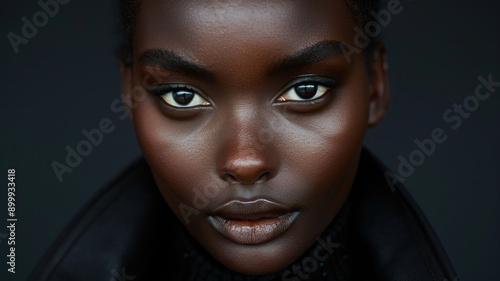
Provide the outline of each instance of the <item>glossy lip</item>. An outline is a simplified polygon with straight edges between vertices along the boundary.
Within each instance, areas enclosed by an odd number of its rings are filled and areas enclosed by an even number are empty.
[[[292,225],[299,213],[290,209],[284,207],[279,204],[263,199],[259,199],[254,201],[248,202],[236,200],[229,202],[221,206],[208,216],[209,222],[218,232],[231,241],[239,244],[250,245],[263,244],[276,238],[282,234]]]

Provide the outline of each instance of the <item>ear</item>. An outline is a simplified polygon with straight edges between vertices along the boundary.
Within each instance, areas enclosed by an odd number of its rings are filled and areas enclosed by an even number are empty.
[[[132,95],[132,66],[128,66],[122,63],[120,64],[121,80],[121,100],[127,114],[131,120],[133,120],[132,107],[132,100],[133,102]]]
[[[388,79],[388,69],[385,46],[382,44],[377,44],[374,48],[372,60],[369,71],[370,71],[370,80],[369,115],[368,126],[372,127],[378,124],[385,114],[389,104],[389,96],[390,98]]]

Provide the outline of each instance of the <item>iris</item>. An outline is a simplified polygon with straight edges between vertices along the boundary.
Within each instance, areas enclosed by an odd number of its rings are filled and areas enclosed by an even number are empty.
[[[317,91],[317,85],[308,84],[306,85],[299,85],[294,87],[294,89],[298,96],[304,99],[309,99],[313,97],[314,97]]]
[[[180,90],[178,91],[174,91],[172,94],[174,100],[178,103],[182,105],[187,105],[192,101],[194,97],[194,93],[188,91]]]

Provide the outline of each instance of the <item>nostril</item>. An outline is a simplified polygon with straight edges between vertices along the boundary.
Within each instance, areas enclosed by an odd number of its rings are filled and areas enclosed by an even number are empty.
[[[253,182],[258,183],[259,183],[263,181],[264,181],[269,178],[271,173],[269,172],[265,172],[263,173]]]
[[[222,176],[224,176],[224,179],[230,182],[236,182],[238,181],[236,177],[235,177],[229,173],[226,173]]]
[[[233,173],[226,172],[223,176],[226,181],[230,182],[234,182],[247,185],[250,184],[259,183],[264,181],[269,177],[271,173],[269,172],[265,172],[261,174],[257,177],[252,179],[240,177],[236,177],[238,176],[231,174]]]

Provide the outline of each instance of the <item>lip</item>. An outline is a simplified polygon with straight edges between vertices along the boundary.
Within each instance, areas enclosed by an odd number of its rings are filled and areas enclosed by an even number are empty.
[[[264,199],[261,199],[250,202],[239,201],[237,200],[231,201],[217,208],[212,214],[208,216],[209,221],[216,231],[217,231],[229,240],[239,244],[250,245],[262,244],[270,241],[278,237],[286,231],[294,222],[299,213],[281,205]]]

